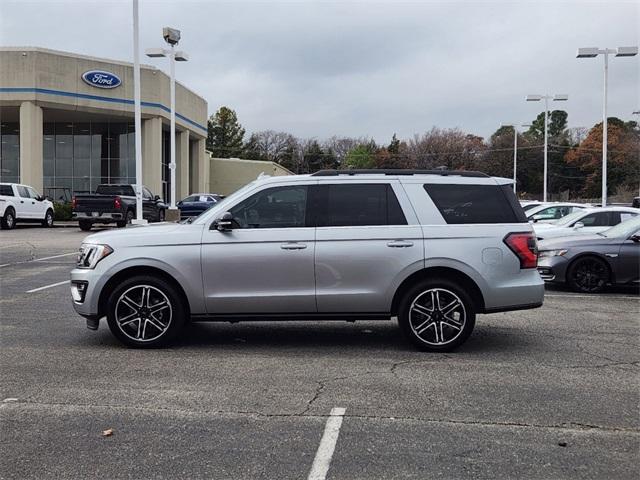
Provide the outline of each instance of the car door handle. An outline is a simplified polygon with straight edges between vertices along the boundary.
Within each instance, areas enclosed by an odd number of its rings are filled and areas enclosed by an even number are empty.
[[[401,240],[395,240],[387,243],[388,248],[389,247],[398,248],[405,248],[410,247],[414,245],[413,242],[409,241]]]
[[[297,250],[306,249],[307,245],[302,243],[292,242],[291,243],[281,244],[280,248],[284,250]]]

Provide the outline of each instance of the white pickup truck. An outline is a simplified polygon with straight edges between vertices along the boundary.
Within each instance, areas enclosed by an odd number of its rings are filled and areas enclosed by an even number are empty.
[[[53,226],[54,214],[53,203],[40,194],[30,186],[11,183],[0,183],[0,224],[3,229],[11,229],[15,227],[16,222],[35,222],[40,223],[45,227],[49,227]]]

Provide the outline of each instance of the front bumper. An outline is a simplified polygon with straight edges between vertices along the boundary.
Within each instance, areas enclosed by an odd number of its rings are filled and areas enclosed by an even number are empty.
[[[78,314],[88,319],[98,319],[103,315],[99,307],[100,294],[106,281],[104,275],[94,269],[75,269],[71,271],[71,282],[70,287],[73,307]],[[80,285],[84,285],[84,292],[78,292]]]
[[[566,279],[566,272],[569,261],[563,256],[554,256],[552,257],[543,257],[538,259],[538,272],[543,280],[546,282],[564,283]]]

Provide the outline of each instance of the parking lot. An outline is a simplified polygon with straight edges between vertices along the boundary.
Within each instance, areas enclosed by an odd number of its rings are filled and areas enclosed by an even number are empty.
[[[548,291],[541,309],[480,316],[471,339],[453,354],[431,354],[415,351],[401,336],[394,322],[283,322],[191,325],[180,343],[169,349],[141,351],[124,348],[114,339],[103,321],[98,332],[90,331],[73,310],[66,281],[84,233],[75,228],[21,228],[0,232],[0,353],[0,478],[169,478],[308,479],[332,408],[345,408],[333,453],[324,451],[330,479],[429,478],[639,478],[640,424],[638,412],[640,355],[640,300],[637,289],[618,289],[602,295],[579,295],[557,288]],[[112,428],[110,437],[101,433]]]

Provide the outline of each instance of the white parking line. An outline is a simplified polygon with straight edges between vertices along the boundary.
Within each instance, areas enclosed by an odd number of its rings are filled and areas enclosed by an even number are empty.
[[[61,282],[60,282],[40,287],[30,290],[26,291],[26,293],[32,293],[47,289],[69,283],[70,281],[71,280],[66,280]]]
[[[562,294],[545,294],[545,297],[551,297],[574,298],[589,298],[598,300],[607,299],[636,299],[640,300],[640,296],[624,296],[602,295],[584,295]]]
[[[329,418],[327,420],[324,432],[307,480],[325,480],[335,448],[346,409],[336,407],[331,410]]]
[[[10,263],[0,265],[0,268],[4,267],[9,266],[17,265],[26,263],[35,262],[53,259],[72,255],[76,255],[78,254],[77,250],[76,252],[72,252],[63,254],[40,258],[27,260],[25,261]]]

